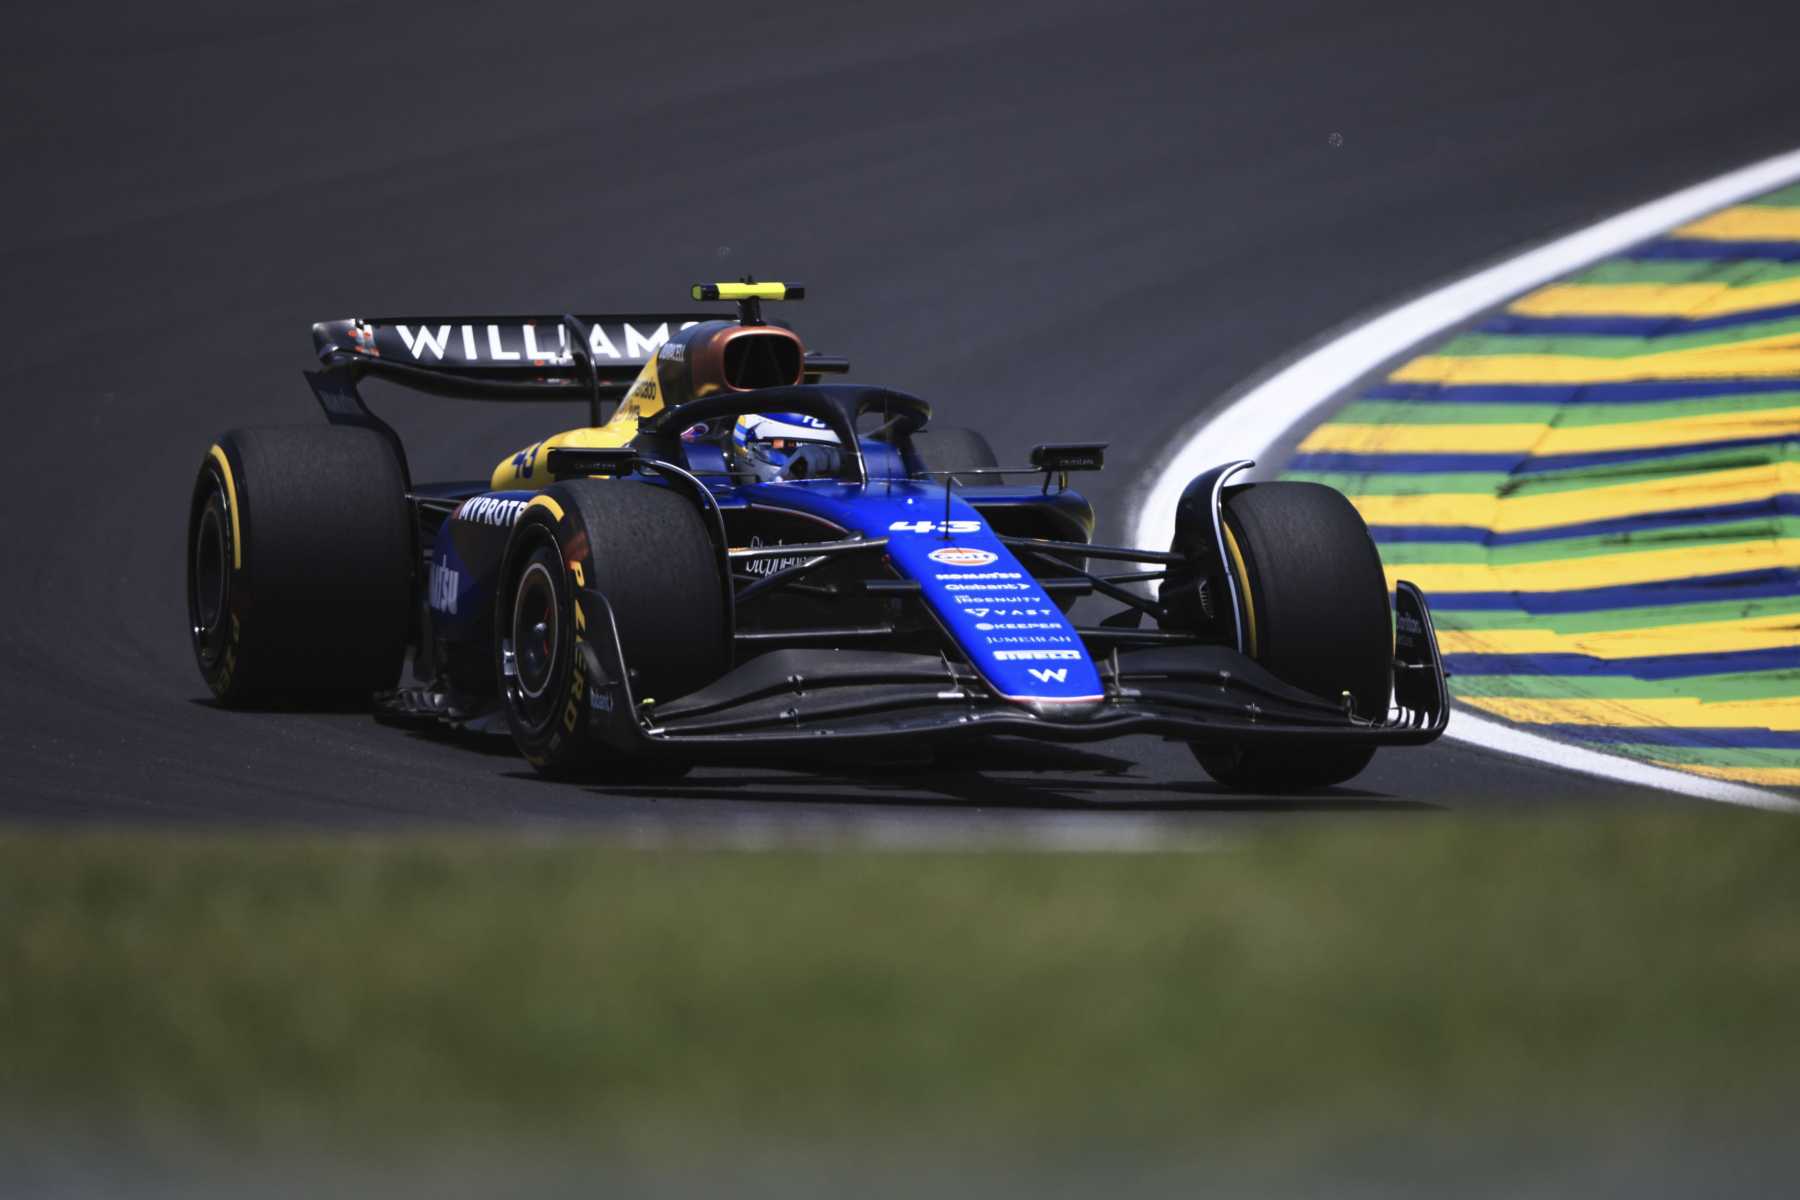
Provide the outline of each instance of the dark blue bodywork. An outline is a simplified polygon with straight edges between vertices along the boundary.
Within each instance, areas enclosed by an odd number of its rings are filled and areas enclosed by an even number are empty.
[[[904,460],[889,446],[864,440],[863,457],[873,477],[866,484],[825,480],[738,484],[710,473],[696,474],[727,518],[746,517],[753,523],[801,517],[816,529],[807,540],[857,538],[886,540],[884,560],[894,578],[917,582],[921,603],[937,622],[948,645],[959,651],[999,697],[1040,705],[1096,702],[1104,693],[1092,657],[1075,627],[1030,569],[1001,541],[986,514],[1050,511],[1077,528],[1091,511],[1078,493],[989,486],[962,492],[946,484],[906,478]],[[491,633],[496,581],[507,530],[535,493],[502,490],[465,496],[437,531],[427,567],[427,606],[433,639],[470,661],[484,656]],[[705,471],[717,458],[716,447],[688,446],[685,465]],[[641,486],[669,486],[662,478],[637,476]]]

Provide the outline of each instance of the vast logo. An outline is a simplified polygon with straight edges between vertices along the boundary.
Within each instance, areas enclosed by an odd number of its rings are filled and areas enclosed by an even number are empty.
[[[947,565],[977,567],[988,565],[998,560],[998,555],[988,551],[972,547],[948,546],[931,551],[927,557],[933,561]]]

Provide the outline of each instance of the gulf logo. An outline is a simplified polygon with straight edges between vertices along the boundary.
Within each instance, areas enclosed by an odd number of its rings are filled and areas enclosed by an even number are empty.
[[[941,564],[964,567],[977,567],[989,565],[997,561],[998,556],[991,552],[977,548],[950,546],[933,550],[928,554],[928,558]]]

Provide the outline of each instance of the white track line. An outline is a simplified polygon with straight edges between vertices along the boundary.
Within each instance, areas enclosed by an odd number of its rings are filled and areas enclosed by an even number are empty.
[[[1164,546],[1172,537],[1174,508],[1187,481],[1212,464],[1234,458],[1262,458],[1296,427],[1370,373],[1436,335],[1510,299],[1708,213],[1800,178],[1800,150],[1794,150],[1693,186],[1605,220],[1436,289],[1331,337],[1229,397],[1156,469],[1136,515],[1135,545]],[[1457,709],[1448,735],[1513,755],[1545,761],[1563,769],[1720,802],[1798,812],[1800,803],[1773,792],[1658,767],[1560,742]]]

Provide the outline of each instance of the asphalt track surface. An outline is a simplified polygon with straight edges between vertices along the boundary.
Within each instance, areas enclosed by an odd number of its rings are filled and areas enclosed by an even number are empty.
[[[1324,331],[1507,251],[1800,142],[1800,73],[1792,68],[1800,6],[1489,5],[1069,5],[899,5],[56,5],[9,11],[4,63],[5,493],[0,640],[0,815],[35,820],[328,824],[627,821],[637,828],[803,828],[950,837],[1029,826],[1080,839],[1213,828],[1286,814],[1674,801],[1454,744],[1382,754],[1353,787],[1309,798],[1231,796],[1210,786],[1182,748],[1142,738],[1075,750],[994,748],[936,764],[793,763],[798,770],[705,769],[677,786],[617,790],[540,782],[506,742],[413,736],[354,713],[237,714],[210,705],[183,630],[183,518],[193,473],[211,437],[228,426],[318,421],[306,384],[312,320],[382,311],[654,310],[679,304],[687,282],[743,274],[805,280],[812,298],[790,315],[816,348],[853,357],[856,374],[930,397],[942,422],[983,427],[1005,456],[1040,440],[1110,440],[1109,469],[1090,486],[1108,538],[1125,536],[1128,503],[1153,458],[1216,397]],[[575,420],[571,410],[389,396],[419,479],[482,476],[502,454]]]

